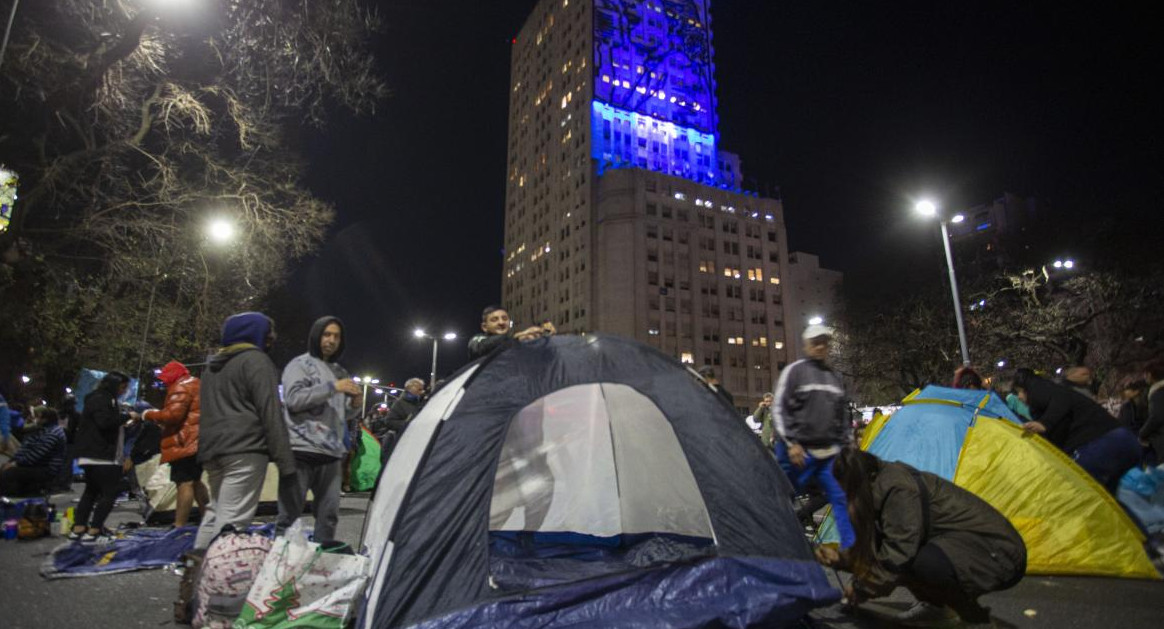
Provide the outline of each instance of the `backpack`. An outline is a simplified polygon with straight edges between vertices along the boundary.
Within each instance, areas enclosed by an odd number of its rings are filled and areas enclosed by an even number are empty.
[[[202,562],[197,581],[195,611],[192,624],[194,628],[229,629],[242,610],[248,593],[272,544],[271,539],[261,534],[239,533],[228,527],[212,541]]]
[[[50,535],[50,525],[48,517],[48,509],[44,502],[32,502],[25,507],[22,517],[18,520],[18,527],[17,536],[19,540],[29,540],[38,539]]]

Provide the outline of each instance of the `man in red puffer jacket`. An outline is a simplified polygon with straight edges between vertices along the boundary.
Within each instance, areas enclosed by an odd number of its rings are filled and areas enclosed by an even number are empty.
[[[162,409],[153,409],[143,412],[142,419],[158,423],[162,430],[161,449],[161,461],[171,465],[170,478],[177,486],[177,502],[175,516],[175,527],[182,527],[186,525],[192,505],[197,500],[201,514],[205,517],[209,496],[207,488],[201,481],[203,470],[197,459],[200,410],[200,380],[192,376],[183,364],[173,361],[163,367],[158,378],[166,387],[167,395]]]

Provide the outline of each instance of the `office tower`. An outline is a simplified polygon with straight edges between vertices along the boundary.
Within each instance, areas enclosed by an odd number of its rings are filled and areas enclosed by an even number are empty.
[[[782,203],[743,189],[740,157],[722,150],[719,141],[709,0],[545,0],[538,3],[513,43],[508,148],[503,303],[519,327],[551,319],[562,332],[603,332],[636,338],[694,366],[712,365],[741,408],[752,408],[788,359],[787,336],[799,333],[799,323],[786,330],[781,279],[788,262]]]

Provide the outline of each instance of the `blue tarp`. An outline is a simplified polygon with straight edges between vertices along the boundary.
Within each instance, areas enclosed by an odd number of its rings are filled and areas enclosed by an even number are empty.
[[[740,628],[751,626],[791,627],[814,608],[835,603],[840,599],[840,592],[831,586],[819,565],[811,561],[754,557],[715,557],[699,561],[620,573],[527,591],[510,597],[490,601],[417,624],[416,629],[498,628],[529,629],[551,626],[636,627],[666,627],[678,629],[710,626]]]
[[[78,413],[82,413],[84,409],[84,398],[95,389],[107,372],[92,369],[82,368],[78,374],[76,383],[74,387],[74,393],[76,400],[75,409]],[[138,387],[139,383],[136,378],[131,378],[126,394],[119,398],[119,403],[136,406],[138,395]]]
[[[159,568],[180,562],[183,554],[192,548],[198,526],[188,526],[178,529],[136,529],[118,534],[118,538],[109,544],[92,545],[69,542],[54,549],[41,567],[41,575],[47,579],[90,576]]]

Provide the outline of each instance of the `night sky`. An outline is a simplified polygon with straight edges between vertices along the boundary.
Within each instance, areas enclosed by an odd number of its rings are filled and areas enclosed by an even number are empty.
[[[790,2],[719,0],[712,5],[721,146],[741,155],[750,186],[783,198],[791,249],[820,254],[824,266],[846,272],[847,281],[890,293],[908,281],[940,282],[944,270],[935,228],[911,217],[912,201],[925,194],[954,210],[988,202],[1006,192],[1036,197],[1064,221],[1101,216],[1120,225],[1146,225],[1144,255],[1154,255],[1159,239],[1158,215],[1164,193],[1160,95],[1161,39],[1149,9],[1020,2]],[[283,337],[276,360],[304,351],[306,327],[315,316],[334,314],[346,320],[348,340],[344,365],[398,384],[411,375],[427,379],[432,345],[412,339],[413,328],[460,333],[459,340],[442,344],[438,377],[466,363],[465,341],[477,330],[481,306],[500,300],[510,43],[535,0],[380,0],[384,31],[376,40],[378,59],[392,94],[371,118],[336,117],[327,129],[302,133],[310,163],[307,184],[337,208],[337,221],[320,254],[302,262],[272,303]]]

